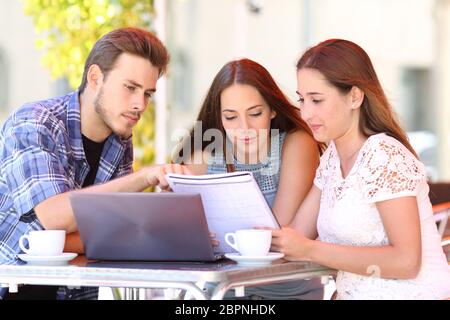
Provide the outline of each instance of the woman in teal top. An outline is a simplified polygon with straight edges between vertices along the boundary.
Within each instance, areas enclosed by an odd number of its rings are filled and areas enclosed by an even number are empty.
[[[176,162],[183,162],[195,174],[207,174],[237,171],[251,171],[280,225],[285,226],[290,224],[298,208],[312,185],[320,154],[320,147],[314,140],[310,130],[301,118],[299,111],[283,94],[267,70],[259,64],[249,59],[242,59],[227,63],[215,77],[204,101],[195,126],[191,131],[189,138],[184,140]],[[323,287],[318,279],[312,279],[251,288],[246,288],[246,298],[289,299],[321,299],[323,295]],[[211,137],[216,138],[211,143]]]

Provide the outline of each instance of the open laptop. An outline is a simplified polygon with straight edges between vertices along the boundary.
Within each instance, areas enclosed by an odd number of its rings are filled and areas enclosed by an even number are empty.
[[[141,261],[215,261],[223,256],[214,252],[200,194],[194,194],[186,193],[180,194],[168,192],[158,193],[88,193],[81,192],[70,194],[70,200],[84,247],[87,258],[98,260]]]

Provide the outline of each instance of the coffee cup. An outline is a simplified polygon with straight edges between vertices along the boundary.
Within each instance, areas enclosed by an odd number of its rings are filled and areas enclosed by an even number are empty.
[[[238,230],[234,233],[226,233],[224,238],[225,238],[226,243],[236,250],[243,256],[264,256],[268,254],[270,249],[272,234],[271,230],[251,229],[241,229],[243,230]]]
[[[40,230],[38,231],[31,231],[29,234],[21,236],[19,240],[19,246],[25,253],[29,255],[42,256],[60,256],[63,252],[65,241],[65,237],[66,233],[65,230]],[[28,247],[25,246],[24,242],[26,239],[28,242]]]

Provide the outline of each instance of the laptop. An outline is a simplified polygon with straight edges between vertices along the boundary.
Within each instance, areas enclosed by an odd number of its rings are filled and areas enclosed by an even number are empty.
[[[119,261],[216,261],[224,256],[216,254],[212,245],[204,210],[200,194],[162,192],[164,193],[93,193],[77,192],[69,196],[81,239],[84,245],[85,253],[87,259]]]

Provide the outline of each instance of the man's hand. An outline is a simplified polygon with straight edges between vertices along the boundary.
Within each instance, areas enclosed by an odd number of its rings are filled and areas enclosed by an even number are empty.
[[[83,254],[84,252],[84,247],[79,234],[78,232],[74,232],[66,235],[65,245],[64,248],[64,252],[73,252]]]
[[[166,164],[164,165],[159,165],[148,167],[143,170],[147,170],[147,181],[150,186],[159,186],[163,190],[168,190],[169,186],[164,176],[169,173],[183,174],[186,175],[192,175],[191,171],[187,167],[183,165],[177,164]]]

